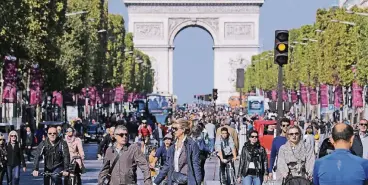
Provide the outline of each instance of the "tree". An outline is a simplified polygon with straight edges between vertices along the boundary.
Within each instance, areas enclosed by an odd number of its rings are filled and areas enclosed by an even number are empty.
[[[125,71],[124,70],[125,54],[124,56],[125,42],[124,44],[125,35],[124,20],[122,16],[121,15],[113,14],[109,14],[108,17],[109,22],[108,27],[108,31],[109,35],[108,42],[106,57],[107,63],[109,67],[106,74],[108,75],[108,81],[110,85],[114,87],[120,84],[123,84],[124,76]]]
[[[127,33],[125,37],[125,47],[127,51],[125,54],[125,61],[123,64],[124,73],[123,74],[123,83],[124,89],[128,92],[134,92],[135,89],[134,88],[135,83],[134,72],[135,59],[133,54],[134,47],[133,38],[133,34],[131,33]],[[133,53],[128,53],[131,52]]]

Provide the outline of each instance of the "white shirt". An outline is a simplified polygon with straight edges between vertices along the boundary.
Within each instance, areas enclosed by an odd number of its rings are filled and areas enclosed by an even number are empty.
[[[182,148],[184,145],[184,141],[186,140],[186,136],[185,135],[182,141],[182,144],[180,148],[176,147],[178,146],[178,140],[176,141],[175,146],[174,161],[174,165],[176,173],[177,171],[178,173],[180,169],[179,168],[179,159],[181,152]]]

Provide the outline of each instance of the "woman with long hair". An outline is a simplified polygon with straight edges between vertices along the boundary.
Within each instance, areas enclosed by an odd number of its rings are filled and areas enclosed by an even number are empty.
[[[264,147],[260,145],[258,134],[258,132],[254,130],[251,130],[248,136],[248,141],[244,145],[241,152],[240,159],[239,168],[237,177],[239,184],[242,180],[242,185],[261,185],[263,181],[267,181],[268,173],[268,166],[267,153]]]
[[[7,151],[7,170],[8,178],[10,182],[7,184],[12,185],[19,185],[20,177],[20,171],[22,166],[25,173],[26,169],[26,165],[21,145],[18,141],[18,133],[14,130],[9,133],[8,138],[8,143],[6,147]]]
[[[75,162],[72,164],[71,165],[72,170],[77,179],[78,185],[81,185],[81,174],[84,170],[84,166],[83,162],[85,155],[81,139],[75,136],[75,130],[71,127],[69,127],[66,131],[66,133],[65,140],[67,144],[69,149],[70,159],[72,162],[74,157],[80,157],[79,159],[75,159]]]
[[[186,184],[193,185],[201,185],[202,176],[200,166],[199,152],[199,148],[193,139],[189,137],[191,131],[190,126],[190,122],[187,120],[182,118],[175,121],[172,126],[172,130],[175,137],[175,141],[172,146],[168,149],[167,154],[167,158],[163,167],[154,181],[154,184],[160,184],[167,176],[167,185],[182,185]]]
[[[294,125],[288,127],[286,134],[287,134],[287,142],[281,146],[278,154],[277,165],[277,179],[281,180],[285,180],[291,177],[302,177],[306,179],[310,179],[313,174],[313,166],[315,161],[314,148],[308,144],[303,141],[302,136],[303,138],[301,127]]]

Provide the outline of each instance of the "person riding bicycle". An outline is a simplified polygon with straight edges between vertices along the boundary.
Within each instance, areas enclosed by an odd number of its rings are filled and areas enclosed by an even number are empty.
[[[226,175],[226,167],[228,162],[230,162],[233,169],[235,169],[234,166],[234,162],[232,162],[236,160],[236,148],[235,148],[233,139],[229,135],[228,129],[226,127],[222,127],[224,128],[221,128],[221,136],[216,139],[215,146],[217,153],[218,151],[218,156],[220,160],[220,179],[221,185],[226,185],[230,184],[228,182],[229,180]]]
[[[142,124],[139,126],[138,130],[139,138],[146,143],[148,143],[148,142],[152,136],[152,129],[150,125],[148,125],[146,120],[142,120]]]
[[[75,136],[75,131],[73,128],[69,127],[66,131],[65,142],[66,140],[69,149],[70,159],[72,162],[74,157],[80,157],[79,159],[75,159],[75,161],[74,162],[70,164],[70,172],[76,177],[77,185],[81,185],[81,174],[84,168],[83,161],[83,160],[85,156],[81,139]],[[63,183],[66,184],[68,183]]]
[[[68,169],[70,161],[70,158],[68,146],[66,142],[61,139],[63,138],[58,137],[57,129],[54,127],[48,127],[47,132],[48,137],[38,145],[35,156],[34,161],[34,167],[33,176],[39,176],[39,168],[40,156],[43,155],[44,157],[44,171],[48,173],[53,173],[54,175],[49,176],[45,176],[44,181],[44,185],[49,185],[50,179],[54,185],[62,185],[62,179],[60,175],[56,175],[62,173],[63,176],[68,176]]]

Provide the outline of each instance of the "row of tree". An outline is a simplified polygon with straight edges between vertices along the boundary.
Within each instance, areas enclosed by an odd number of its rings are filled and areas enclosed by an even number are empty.
[[[108,14],[108,0],[92,0],[88,1],[78,0],[29,0],[25,1],[0,1],[0,26],[0,56],[12,55],[20,59],[19,66],[27,74],[27,68],[33,64],[38,64],[42,72],[44,83],[43,90],[48,91],[59,90],[80,92],[81,88],[90,86],[105,87],[115,87],[120,84],[124,84],[124,89],[129,92],[152,92],[154,72],[151,68],[151,62],[148,56],[134,48],[133,35],[125,32],[124,21],[122,15]]]
[[[312,87],[316,87],[320,84],[350,86],[354,81],[361,85],[366,85],[368,81],[368,17],[349,12],[342,8],[334,8],[332,9],[320,9],[317,11],[316,22],[312,25],[305,25],[300,28],[289,30],[289,59],[288,64],[284,66],[284,87],[288,89],[298,89],[301,83]],[[244,91],[248,92],[256,88],[267,90],[277,89],[277,81],[278,65],[274,64],[273,51],[266,51],[252,57],[252,63],[246,70]],[[363,9],[354,7],[351,12],[368,12],[368,9]]]

